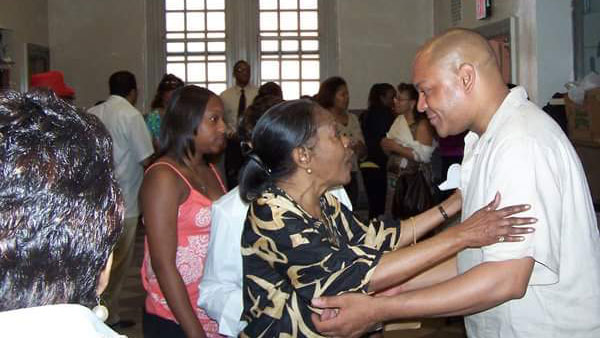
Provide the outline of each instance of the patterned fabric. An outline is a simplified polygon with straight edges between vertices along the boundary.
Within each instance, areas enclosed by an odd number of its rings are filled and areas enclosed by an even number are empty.
[[[323,295],[335,295],[347,292],[367,292],[370,279],[382,254],[397,247],[400,235],[398,224],[384,224],[378,221],[364,226],[331,194],[327,193],[321,197],[322,220],[315,219],[282,190],[273,186],[265,191],[250,207],[242,236],[242,247],[244,278],[244,319],[249,323],[240,337],[321,337],[314,327],[310,318],[311,313],[319,311],[310,305],[311,299]]]
[[[190,190],[188,197],[179,207],[177,218],[177,240],[176,263],[177,269],[185,283],[190,303],[195,307],[197,316],[208,337],[222,337],[218,333],[218,324],[207,316],[203,309],[196,306],[199,296],[199,290],[198,286],[203,276],[204,265],[210,237],[211,213],[212,201],[193,188],[186,178],[171,164],[164,162],[157,162],[148,168],[147,172],[157,165],[166,165],[176,172],[184,181]],[[144,261],[141,269],[142,281],[147,294],[145,304],[146,312],[177,322],[168,305],[151,265],[148,243],[146,238],[144,248]],[[224,192],[226,190],[215,168],[210,165]]]
[[[159,139],[160,133],[161,120],[161,116],[158,109],[154,109],[153,111],[146,115],[145,120],[148,129],[151,135],[152,140],[155,141]]]

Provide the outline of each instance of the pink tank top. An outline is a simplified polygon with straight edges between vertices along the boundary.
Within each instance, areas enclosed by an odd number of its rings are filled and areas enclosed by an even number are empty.
[[[208,337],[223,337],[218,332],[218,323],[209,318],[205,312],[197,306],[199,294],[199,285],[203,275],[204,264],[207,254],[210,236],[211,214],[212,201],[193,188],[187,179],[172,165],[166,162],[156,162],[147,169],[146,173],[154,167],[160,165],[166,165],[178,174],[189,188],[189,194],[187,198],[178,208],[177,223],[177,239],[176,266],[185,284],[191,305],[195,308],[197,316]],[[145,304],[146,312],[177,322],[165,299],[151,265],[148,243],[146,237],[144,248],[144,259],[141,271],[143,285],[147,293]],[[227,192],[214,166],[210,165],[222,189]]]

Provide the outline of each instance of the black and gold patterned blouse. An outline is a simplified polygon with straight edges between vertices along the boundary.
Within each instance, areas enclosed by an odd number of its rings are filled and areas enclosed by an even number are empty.
[[[272,186],[251,204],[242,236],[244,312],[243,317],[248,323],[240,337],[321,337],[313,326],[310,316],[312,312],[319,313],[310,304],[313,297],[335,295],[347,292],[367,292],[370,279],[382,254],[397,247],[400,233],[398,224],[384,224],[377,221],[365,226],[355,218],[352,213],[332,195],[328,193],[321,197],[322,221],[314,218],[305,211],[282,190]]]

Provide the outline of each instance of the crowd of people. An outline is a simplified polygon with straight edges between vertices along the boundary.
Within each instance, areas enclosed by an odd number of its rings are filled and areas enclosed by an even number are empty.
[[[146,294],[142,324],[144,337],[348,337],[377,336],[383,322],[395,319],[461,315],[470,337],[561,337],[588,338],[600,336],[600,237],[586,179],[576,153],[561,129],[528,99],[524,87],[509,89],[503,81],[493,52],[483,37],[466,29],[453,29],[429,40],[415,56],[412,83],[376,83],[370,89],[366,111],[359,115],[349,112],[349,85],[339,75],[324,80],[315,96],[285,100],[278,84],[270,81],[257,88],[251,84],[251,66],[241,59],[232,67],[235,85],[219,95],[167,73],[160,81],[149,114],[142,115],[135,107],[138,94],[135,76],[126,70],[113,73],[108,80],[110,96],[85,112],[71,105],[74,94],[58,71],[46,76],[60,76],[58,81],[35,81],[42,87],[26,93],[7,91],[0,94],[0,329],[9,336],[114,337],[132,323],[120,317],[119,301],[126,270],[131,264],[135,234],[140,224],[145,232],[144,257],[140,273]],[[432,163],[438,145],[461,148],[464,134],[464,152],[444,152],[445,168],[454,162],[462,162],[459,186],[442,199],[435,193]],[[364,189],[368,203],[367,218],[358,214],[359,195]]]

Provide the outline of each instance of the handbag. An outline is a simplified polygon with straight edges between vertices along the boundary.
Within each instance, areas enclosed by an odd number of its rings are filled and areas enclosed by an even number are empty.
[[[426,210],[432,207],[435,203],[433,192],[429,180],[426,179],[423,168],[419,167],[419,169],[410,173],[404,173],[397,178],[392,204],[392,214],[395,219],[405,219],[417,215]]]

